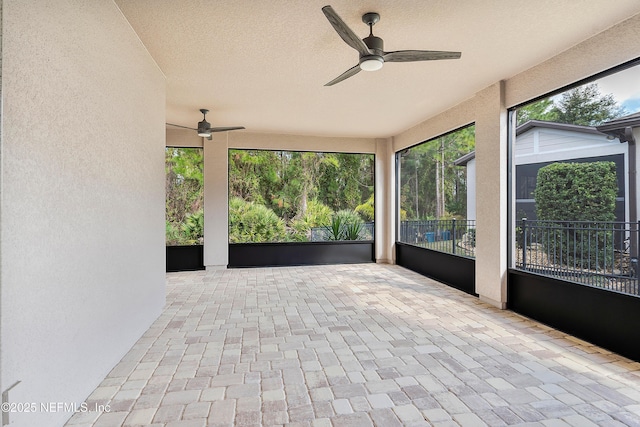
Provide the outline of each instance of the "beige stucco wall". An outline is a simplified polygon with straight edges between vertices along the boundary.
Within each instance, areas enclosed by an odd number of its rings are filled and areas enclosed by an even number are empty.
[[[178,129],[167,127],[166,132],[166,142],[167,146],[176,147],[200,147],[200,148],[204,146],[203,141],[207,141],[201,137],[197,135],[196,131],[183,129]]]
[[[3,58],[1,190],[2,199],[0,276],[1,318],[1,391],[17,381],[22,382],[9,393],[10,402],[52,402],[81,403],[154,321],[164,305],[164,161],[165,81],[160,71],[112,0],[49,2],[30,0],[3,0]],[[49,413],[39,411],[34,414],[11,414],[11,426],[59,426],[73,414],[65,411]],[[133,353],[131,360],[142,357]]]
[[[2,44],[3,22],[2,16],[3,2],[4,1],[0,0],[0,99],[2,99]],[[3,128],[2,121],[2,104],[0,101],[0,177],[2,174],[2,133],[3,135],[2,128]],[[1,292],[2,285],[1,278],[1,261],[0,264],[0,336],[1,338],[2,324],[2,320],[1,299],[2,301]],[[0,338],[0,386],[2,383],[2,341]],[[2,214],[1,191],[2,186],[0,180],[0,225],[2,222]],[[0,261],[2,256],[1,251],[1,244],[0,247]],[[2,237],[0,231],[0,242]]]
[[[396,186],[395,181],[396,173],[395,154],[393,150],[393,138],[376,139],[375,184],[375,206],[375,258],[378,263],[395,263],[395,254],[393,249],[396,238],[396,211],[395,207],[396,193]]]
[[[349,153],[376,153],[375,139],[365,138],[331,137],[308,136],[254,133],[249,131],[238,131],[218,134],[214,134],[213,141],[228,139],[229,148],[248,149],[266,149],[279,150],[302,151],[340,152]]]
[[[640,14],[637,14],[619,24],[534,67],[506,80],[505,85],[505,105],[509,108],[530,100],[536,97],[589,77],[636,58],[640,57],[640,48],[638,42],[640,38]]]
[[[476,281],[475,288],[481,299],[504,309],[506,300],[507,236],[507,115],[503,100],[504,92],[504,85],[501,81],[477,94],[478,104],[483,106],[476,114],[476,189],[477,193],[476,204]]]
[[[204,140],[204,153],[203,157],[204,165],[204,264],[207,269],[218,268],[226,268],[229,259],[228,248],[228,143],[229,134],[225,133],[215,135],[212,141]]]

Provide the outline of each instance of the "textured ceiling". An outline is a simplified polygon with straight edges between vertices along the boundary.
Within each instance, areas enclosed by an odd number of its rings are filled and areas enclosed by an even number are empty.
[[[214,126],[245,126],[247,131],[304,135],[370,137],[386,137],[398,134],[424,120],[473,96],[477,91],[525,70],[606,29],[640,11],[639,0],[419,0],[332,0],[330,5],[361,38],[368,34],[367,26],[361,22],[362,13],[376,11],[382,19],[374,28],[374,34],[384,39],[386,51],[409,49],[462,51],[462,59],[411,63],[388,63],[378,72],[363,72],[332,87],[322,86],[358,62],[358,54],[339,37],[321,11],[327,0],[115,0],[167,78],[167,122],[194,127],[201,118],[198,108],[211,109],[208,119]]]

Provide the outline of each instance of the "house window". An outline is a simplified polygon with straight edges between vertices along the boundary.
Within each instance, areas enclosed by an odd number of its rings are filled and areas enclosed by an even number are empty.
[[[373,240],[374,202],[374,155],[368,154],[305,152],[231,149],[229,153],[229,243],[296,242],[338,240]]]
[[[518,184],[516,198],[519,200],[532,199],[535,188],[536,182],[537,170],[534,170],[532,175],[529,170],[516,170],[517,175],[520,172],[521,175],[518,175]]]
[[[564,280],[625,293],[639,294],[637,264],[638,250],[638,195],[628,177],[638,163],[634,148],[619,130],[628,127],[640,129],[640,92],[636,83],[640,78],[640,67],[636,65],[595,79],[512,110],[511,125],[514,129],[511,149],[514,174],[511,251],[511,265],[515,268]]]
[[[467,197],[475,194],[475,127],[472,125],[427,141],[397,153],[399,200],[399,241],[405,243],[463,256],[474,257],[475,251],[475,197]]]

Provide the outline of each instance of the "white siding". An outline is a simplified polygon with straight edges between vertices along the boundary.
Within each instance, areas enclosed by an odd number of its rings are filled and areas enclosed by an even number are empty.
[[[551,129],[536,127],[523,133],[517,137],[515,147],[515,164],[518,165],[567,160],[617,154],[625,154],[627,150],[627,143],[622,144],[617,140],[607,140],[606,136],[566,130]],[[530,145],[537,133],[536,151],[529,150]]]
[[[518,136],[517,141],[517,154],[522,155],[529,155],[533,154],[538,150],[534,143],[534,138],[535,132],[527,132],[526,134]]]

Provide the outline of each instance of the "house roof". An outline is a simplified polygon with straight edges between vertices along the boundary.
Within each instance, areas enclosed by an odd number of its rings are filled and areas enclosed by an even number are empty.
[[[599,126],[597,126],[597,130],[602,133],[609,135],[620,140],[620,142],[624,142],[633,141],[633,135],[631,129],[640,126],[640,111],[639,112],[606,122]]]
[[[459,158],[455,160],[454,161],[454,165],[457,166],[466,166],[469,161],[473,159],[475,159],[475,150],[471,152],[470,152]]]
[[[329,88],[323,85],[358,63],[358,53],[340,38],[322,12],[327,0],[218,1],[186,0],[114,0],[166,77],[166,122],[192,127],[202,118],[199,108],[211,109],[207,119],[214,126],[246,126],[247,132],[370,138],[383,138],[396,135],[471,98],[480,91],[497,82],[511,78],[640,12],[639,0],[591,0],[587,1],[519,0],[418,1],[414,0],[331,0],[330,5],[360,38],[369,34],[361,15],[371,11],[380,13],[380,20],[373,29],[375,35],[384,39],[384,51],[411,49],[461,51],[462,59],[406,63],[386,63],[380,71],[360,73]]]
[[[516,137],[535,128],[541,128],[568,131],[596,135],[602,135],[603,132],[599,131],[600,127],[595,127],[578,125],[554,122],[537,120],[530,120],[521,125],[516,128]],[[465,166],[471,160],[475,158],[475,150],[453,161],[455,166]],[[616,120],[619,121],[635,116],[634,120],[636,120],[637,125],[640,125],[640,113],[639,113]]]
[[[535,120],[530,120],[516,128],[516,137],[534,128],[542,128],[569,131],[590,134],[602,134],[595,127],[570,124],[547,121]]]

